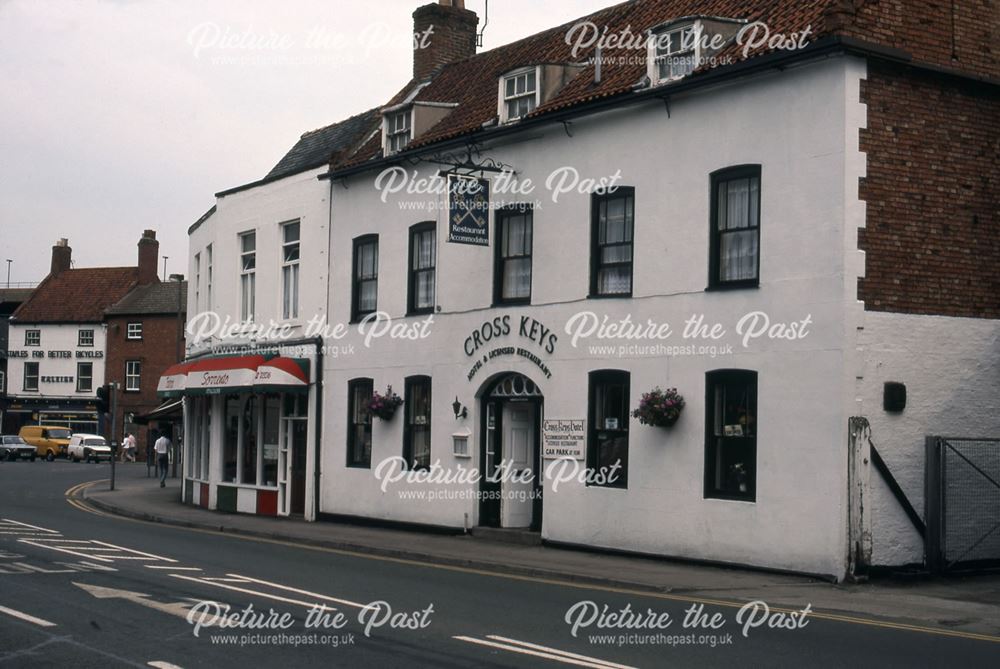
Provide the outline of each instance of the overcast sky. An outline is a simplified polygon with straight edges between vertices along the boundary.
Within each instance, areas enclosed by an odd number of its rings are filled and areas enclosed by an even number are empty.
[[[137,241],[145,228],[156,229],[169,272],[186,272],[187,227],[214,203],[214,192],[262,178],[303,133],[384,103],[410,78],[412,11],[432,0],[175,0],[0,0],[0,264],[0,287],[6,280],[6,259],[13,259],[11,282],[41,280],[48,271],[51,245],[61,236],[69,239],[76,267],[135,264]],[[484,46],[489,49],[613,4],[614,0],[493,0]],[[224,43],[248,39],[264,43],[258,48],[224,47]],[[466,6],[482,16],[485,0],[467,0]]]

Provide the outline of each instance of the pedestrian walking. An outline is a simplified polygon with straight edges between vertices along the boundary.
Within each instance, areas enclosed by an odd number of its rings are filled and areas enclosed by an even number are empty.
[[[168,472],[169,458],[168,454],[171,444],[169,438],[164,434],[159,437],[154,444],[154,448],[156,455],[160,478],[160,488],[165,487],[165,482]]]
[[[137,449],[136,440],[133,434],[129,433],[126,438],[123,445],[122,461],[124,462],[128,461],[132,462],[136,462],[136,453]]]

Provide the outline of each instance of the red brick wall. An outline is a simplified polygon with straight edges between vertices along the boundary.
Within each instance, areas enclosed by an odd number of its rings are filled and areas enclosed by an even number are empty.
[[[476,13],[463,8],[429,4],[418,8],[413,14],[415,40],[413,77],[418,80],[426,79],[439,67],[445,64],[467,58],[476,53],[476,43],[478,19]],[[423,38],[429,27],[433,29],[425,41]],[[415,43],[426,41],[426,45]]]
[[[861,131],[861,148],[868,156],[867,177],[861,181],[860,196],[867,204],[867,228],[859,232],[860,248],[866,252],[866,277],[859,281],[859,296],[868,310],[1000,319],[1000,139],[1000,94],[997,89],[930,74],[921,74],[907,67],[870,62],[868,80],[862,85],[862,98],[868,108],[868,128]]]
[[[1000,31],[1000,8],[996,0],[845,0],[840,5],[853,5],[855,12],[846,14],[843,21],[847,25],[838,31],[856,38],[905,51],[913,57],[914,61],[994,79],[1000,78],[1000,46],[997,42]]]
[[[118,382],[123,390],[125,386],[125,364],[127,360],[140,360],[142,364],[140,392],[119,392],[118,405],[114,419],[119,432],[118,439],[124,438],[121,433],[123,416],[130,412],[141,414],[156,408],[161,403],[156,394],[156,387],[160,376],[166,368],[178,361],[177,346],[178,325],[176,316],[124,316],[108,318],[107,360],[104,383]],[[143,322],[143,340],[130,340],[126,338],[128,322]],[[143,459],[147,442],[147,429],[140,429],[135,433],[138,449],[138,458]],[[180,350],[183,358],[183,338]]]

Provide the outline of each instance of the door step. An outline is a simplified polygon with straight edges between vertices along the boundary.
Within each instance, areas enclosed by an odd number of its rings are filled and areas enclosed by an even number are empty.
[[[527,545],[542,545],[540,532],[522,528],[507,528],[475,527],[470,530],[470,533],[474,538],[489,541]]]

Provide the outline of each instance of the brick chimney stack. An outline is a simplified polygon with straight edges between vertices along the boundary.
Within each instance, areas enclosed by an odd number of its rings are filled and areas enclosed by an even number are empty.
[[[60,238],[52,248],[50,274],[54,276],[62,272],[71,268],[71,257],[72,249],[69,247],[67,238]]]
[[[423,80],[429,77],[443,65],[470,57],[476,54],[478,17],[475,12],[465,9],[464,0],[439,0],[439,4],[430,4],[419,7],[413,14],[414,24],[414,41],[413,79]]]
[[[142,285],[157,282],[158,278],[157,272],[159,253],[159,244],[156,238],[156,234],[154,230],[145,230],[141,238],[138,243],[138,283]]]

